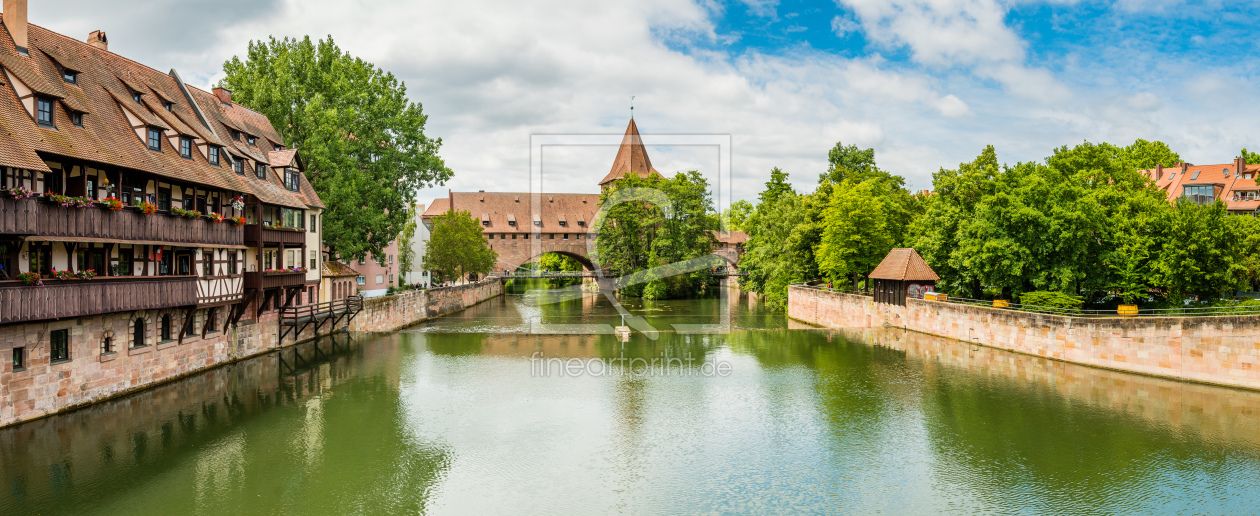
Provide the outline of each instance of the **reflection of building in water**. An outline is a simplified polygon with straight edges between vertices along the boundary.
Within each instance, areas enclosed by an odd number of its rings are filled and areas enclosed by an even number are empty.
[[[357,454],[396,453],[382,448],[382,435],[365,435],[361,429],[328,426],[324,413],[338,391],[357,389],[360,384],[383,385],[386,389],[370,388],[376,409],[397,406],[397,370],[392,343],[355,343],[338,334],[335,348],[327,338],[297,346],[275,353],[221,367],[123,398],[100,403],[78,411],[0,429],[0,481],[7,487],[0,491],[0,514],[32,513],[37,508],[70,507],[95,500],[111,499],[126,487],[162,483],[185,474],[195,485],[190,487],[192,500],[200,507],[232,512],[226,500],[240,500],[249,487],[245,481],[251,475],[318,471],[326,449],[340,445],[339,454],[352,453],[345,447],[364,439],[378,443],[353,452]],[[249,460],[251,450],[278,445],[287,446],[302,458],[289,464],[264,464]],[[66,475],[49,477],[48,459],[55,456]],[[289,428],[292,432],[250,433],[246,428]],[[365,400],[344,398],[342,404],[362,404]],[[274,441],[276,435],[289,436],[289,441]],[[255,420],[272,418],[284,421],[263,423]]]

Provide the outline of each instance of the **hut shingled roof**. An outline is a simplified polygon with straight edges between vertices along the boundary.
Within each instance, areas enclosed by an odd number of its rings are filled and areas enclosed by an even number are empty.
[[[881,279],[901,281],[938,281],[939,277],[913,248],[894,248],[868,276],[872,279]]]

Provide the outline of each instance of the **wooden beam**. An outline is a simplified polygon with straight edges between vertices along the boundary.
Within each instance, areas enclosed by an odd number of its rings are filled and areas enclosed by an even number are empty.
[[[258,291],[252,288],[241,302],[235,305],[235,315],[230,317],[230,323],[235,326],[239,323],[239,321],[246,311],[248,306],[257,296]]]
[[[186,334],[191,330],[191,326],[193,321],[196,309],[195,307],[187,307],[187,313],[178,338],[178,344],[181,344]]]
[[[208,309],[206,313],[206,320],[204,324],[202,329],[201,336],[204,340],[211,326],[210,322],[214,320],[214,315],[217,313],[218,307],[214,307]]]
[[[291,306],[291,304],[294,298],[300,291],[300,287],[292,287],[288,289],[287,296],[282,306],[287,307]]]

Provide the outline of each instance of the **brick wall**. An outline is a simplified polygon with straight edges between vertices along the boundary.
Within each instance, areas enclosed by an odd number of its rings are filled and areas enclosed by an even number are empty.
[[[870,328],[886,325],[1012,351],[1080,364],[1177,379],[1255,389],[1260,389],[1260,316],[1088,318],[1060,316],[910,299],[905,307],[874,303],[872,298],[796,286],[789,288],[789,317],[809,323],[832,327]]]
[[[363,310],[352,323],[350,330],[360,332],[385,332],[394,331],[434,317],[458,311],[502,294],[503,290],[502,282],[496,278],[469,284],[418,291],[409,291],[392,296],[365,299]]]

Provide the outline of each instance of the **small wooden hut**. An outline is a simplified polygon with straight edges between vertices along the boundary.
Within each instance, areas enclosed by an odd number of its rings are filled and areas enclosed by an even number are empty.
[[[905,306],[907,297],[922,298],[925,293],[934,291],[935,282],[940,278],[913,248],[897,248],[891,250],[869,276],[873,282],[874,302]]]

